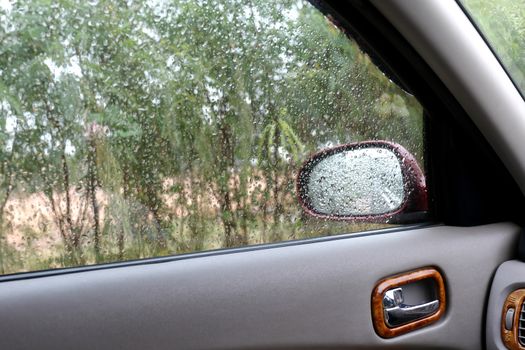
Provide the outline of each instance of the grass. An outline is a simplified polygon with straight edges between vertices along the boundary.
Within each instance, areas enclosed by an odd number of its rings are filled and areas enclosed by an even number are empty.
[[[224,248],[223,228],[218,218],[200,218],[199,226],[201,230],[197,233],[193,232],[187,219],[176,218],[172,221],[166,232],[166,239],[164,244],[160,244],[147,228],[135,236],[125,235],[123,249],[119,249],[116,232],[108,232],[102,237],[100,253],[97,258],[90,240],[84,240],[78,251],[72,253],[67,251],[63,243],[59,240],[51,244],[39,245],[41,232],[26,228],[24,235],[24,243],[14,245],[4,238],[0,242],[0,273],[7,274],[21,272],[42,270],[52,268],[61,268],[155,257],[165,256]],[[343,234],[390,227],[388,224],[350,223],[335,221],[318,220],[310,218],[295,219],[289,216],[283,218],[282,222],[267,222],[265,226],[261,218],[249,221],[247,229],[248,237],[248,245],[252,245]],[[238,243],[235,247],[244,246]]]

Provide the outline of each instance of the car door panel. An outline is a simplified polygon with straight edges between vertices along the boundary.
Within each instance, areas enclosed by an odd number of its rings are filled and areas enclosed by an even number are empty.
[[[0,349],[356,349],[483,349],[486,335],[489,349],[504,349],[500,334],[502,305],[509,291],[525,286],[525,264],[513,260],[521,230],[518,224],[503,222],[483,226],[457,227],[442,225],[402,226],[396,229],[351,234],[300,241],[96,266],[0,277]],[[416,2],[392,0],[371,2],[422,57],[476,124],[521,187],[525,188],[525,157],[520,147],[525,129],[523,100],[517,91],[513,91],[511,82],[459,6],[453,0]],[[446,295],[446,307],[443,317],[433,324],[387,340],[379,336],[373,328],[371,299],[373,290],[383,278],[425,267],[433,267],[443,275]],[[495,70],[479,69],[493,64]]]
[[[2,329],[0,349],[51,349],[64,348],[87,349],[259,349],[329,348],[480,349],[483,324],[483,308],[493,275],[498,265],[512,256],[519,234],[519,226],[503,223],[469,228],[438,226],[383,233],[379,232],[314,240],[287,246],[225,253],[176,261],[147,264],[82,272],[67,273],[38,278],[7,281],[0,284],[0,322]],[[425,266],[435,266],[444,276],[448,303],[445,315],[438,323],[392,339],[382,339],[374,331],[371,318],[371,292],[378,281],[383,277]]]

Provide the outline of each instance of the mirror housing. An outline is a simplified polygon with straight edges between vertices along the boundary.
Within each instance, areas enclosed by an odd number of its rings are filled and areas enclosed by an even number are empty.
[[[364,141],[339,146],[322,150],[312,156],[303,164],[298,173],[296,183],[298,199],[304,210],[308,215],[321,219],[360,222],[408,223],[421,220],[428,213],[428,201],[425,177],[414,156],[399,144],[386,141]]]

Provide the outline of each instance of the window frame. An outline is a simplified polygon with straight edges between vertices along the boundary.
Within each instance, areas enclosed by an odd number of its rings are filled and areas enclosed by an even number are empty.
[[[448,225],[472,226],[510,220],[521,224],[525,222],[521,214],[525,208],[525,199],[517,184],[485,138],[449,90],[416,51],[387,19],[368,1],[358,1],[340,2],[334,0],[315,3],[324,13],[336,19],[337,23],[348,32],[371,58],[390,78],[415,96],[423,107],[426,115],[425,122],[425,163],[427,186],[429,193],[431,222]],[[500,186],[496,191],[492,186],[495,182]]]

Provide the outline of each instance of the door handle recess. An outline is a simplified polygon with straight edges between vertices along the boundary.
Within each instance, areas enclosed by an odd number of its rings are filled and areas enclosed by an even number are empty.
[[[408,305],[404,304],[403,292],[402,288],[396,288],[387,291],[384,295],[383,302],[385,317],[385,322],[388,327],[392,328],[418,320],[429,316],[438,311],[440,305],[439,300],[435,300],[425,303],[417,305]]]
[[[377,334],[384,338],[392,338],[403,334],[429,325],[437,321],[444,315],[446,307],[446,301],[445,286],[443,278],[441,274],[437,269],[431,267],[427,267],[385,278],[379,281],[373,291],[371,303],[372,309],[372,319],[374,328]],[[430,301],[415,305],[405,304],[404,298],[409,296],[409,289],[413,291],[418,290],[422,285],[427,287],[432,293],[428,294]]]

